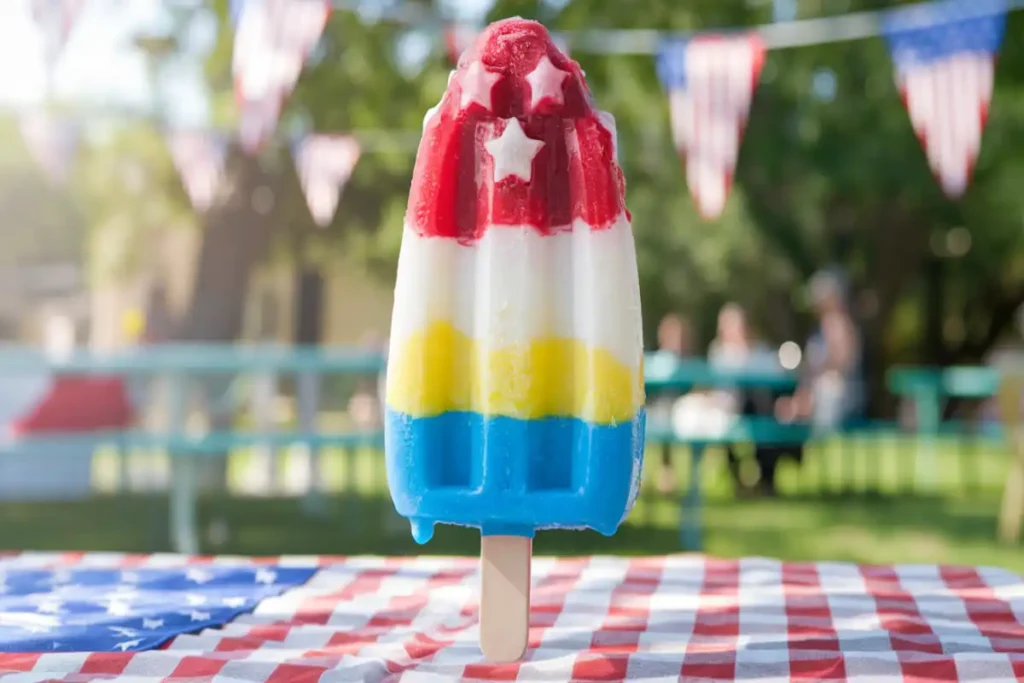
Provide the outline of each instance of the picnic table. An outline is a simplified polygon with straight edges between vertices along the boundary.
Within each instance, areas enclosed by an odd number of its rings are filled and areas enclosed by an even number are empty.
[[[914,408],[914,417],[918,439],[914,471],[918,486],[927,489],[935,484],[936,476],[935,458],[936,438],[941,433],[943,404],[948,398],[985,399],[996,396],[1000,383],[1000,372],[993,367],[956,367],[941,368],[898,366],[888,371],[887,378],[890,391],[895,395],[910,400]]]
[[[680,432],[663,416],[648,416],[647,442],[689,447],[691,453],[688,485],[681,498],[680,538],[683,550],[698,551],[703,546],[701,515],[702,504],[700,468],[706,449],[711,446],[741,443],[757,443],[761,445],[786,445],[806,442],[810,435],[810,428],[804,424],[783,424],[769,416],[737,416],[726,424],[709,429]],[[657,357],[645,363],[645,387],[649,398],[663,392],[684,393],[696,388],[762,390],[778,393],[792,392],[797,386],[797,376],[773,363],[763,363],[730,369],[712,366],[701,360],[674,361]]]
[[[533,564],[529,648],[522,663],[495,665],[484,662],[478,648],[478,559],[451,557],[306,557],[250,558],[26,553],[0,558],[0,572],[18,590],[0,598],[0,681],[76,681],[97,679],[176,682],[218,680],[257,683],[284,681],[598,681],[729,681],[852,680],[891,683],[907,681],[1008,681],[1024,679],[1024,577],[997,568],[924,565],[859,565],[842,562],[786,562],[765,558],[722,559],[693,555],[641,557],[537,557]],[[117,599],[118,610],[94,610],[84,624],[61,600],[80,581],[97,583],[97,601]],[[58,644],[46,651],[11,651],[3,645],[19,635],[17,623],[36,628],[31,637]],[[56,636],[83,630],[103,643],[103,650],[66,651]],[[16,600],[32,605],[58,605],[32,621],[37,612],[4,610]],[[226,584],[232,586],[235,611],[221,609]],[[202,619],[199,627],[188,625],[197,611]]]

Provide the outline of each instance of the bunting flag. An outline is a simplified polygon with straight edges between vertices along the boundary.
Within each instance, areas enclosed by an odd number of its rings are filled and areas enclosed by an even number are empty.
[[[294,152],[297,171],[311,214],[318,225],[322,227],[327,225],[333,220],[342,190],[348,181],[360,156],[360,148],[356,139],[345,135],[315,134],[304,137],[296,146]]]
[[[223,139],[214,133],[195,130],[176,130],[167,133],[167,142],[173,163],[181,178],[187,194],[194,208],[201,212],[208,210],[214,202],[223,170],[226,154],[226,145]]]
[[[459,59],[464,51],[472,44],[479,32],[477,28],[473,26],[465,24],[455,24],[447,27],[444,33],[445,46],[450,60],[453,64],[457,64]]]
[[[235,40],[232,64],[236,94],[247,136],[252,136],[249,147],[259,147],[266,136],[273,132],[284,103],[299,79],[303,66],[322,35],[331,9],[330,0],[233,0],[229,9],[235,28]]]
[[[30,0],[30,11],[33,19],[42,30],[55,30],[59,48],[62,49],[67,42],[85,6],[85,0]]]
[[[242,99],[239,103],[238,139],[241,149],[247,154],[255,154],[262,150],[268,140],[272,137],[279,118],[283,102],[279,96],[266,96],[258,99]]]
[[[961,197],[969,184],[978,154],[992,94],[995,60],[1003,37],[1007,7],[1005,0],[978,0],[968,3],[956,0],[917,5],[910,9],[894,11],[883,18],[882,29],[889,45],[896,70],[896,78],[913,127],[923,146],[931,168],[946,195],[953,199]]]
[[[684,159],[687,184],[701,215],[706,219],[716,219],[723,211],[731,184],[752,99],[764,60],[765,48],[757,33],[732,36],[701,36],[688,40],[674,39],[663,44],[657,56],[657,72],[668,92],[673,137],[677,150]]]
[[[22,117],[20,124],[22,134],[30,153],[49,178],[55,182],[64,182],[67,178],[71,162],[77,151],[79,140],[79,130],[74,121],[56,118],[44,113],[36,113]]]

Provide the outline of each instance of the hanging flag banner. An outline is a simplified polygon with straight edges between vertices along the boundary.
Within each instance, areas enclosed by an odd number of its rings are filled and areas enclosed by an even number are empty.
[[[445,47],[451,63],[456,64],[464,51],[469,48],[480,31],[474,26],[463,24],[454,24],[447,27],[444,32]]]
[[[30,10],[33,20],[43,31],[54,31],[58,49],[62,50],[66,44],[85,6],[85,0],[30,0]]]
[[[330,12],[330,0],[235,0],[230,7],[231,16],[235,26],[235,39],[232,64],[237,100],[241,108],[254,107],[254,111],[242,112],[251,128],[261,130],[269,123],[272,131],[285,101],[298,82],[303,66],[322,35]],[[271,112],[277,112],[271,121],[268,117]]]
[[[212,205],[217,194],[226,156],[226,145],[223,139],[215,133],[204,131],[176,130],[167,133],[167,142],[172,160],[194,209],[201,212],[208,210]]]
[[[886,14],[882,22],[882,30],[890,48],[896,71],[896,78],[913,127],[923,146],[931,168],[946,195],[953,199],[961,197],[969,185],[978,154],[992,94],[995,60],[1003,38],[1007,8],[1005,0],[978,0],[968,3],[957,0],[924,4]]]
[[[256,100],[242,99],[239,104],[239,112],[238,135],[240,147],[246,153],[252,155],[262,150],[265,144],[273,135],[280,115],[282,104],[281,97],[267,96]]]
[[[731,36],[699,36],[689,40],[673,39],[663,44],[657,56],[657,73],[668,92],[673,137],[676,148],[684,159],[687,184],[700,214],[706,219],[716,219],[724,209],[732,181],[739,150],[752,99],[764,61],[765,48],[758,34]]]
[[[319,226],[324,227],[333,220],[342,191],[351,176],[360,156],[360,148],[356,138],[345,135],[315,134],[304,137],[295,147],[294,154],[298,176],[312,216]]]
[[[77,152],[79,141],[79,130],[73,121],[54,118],[43,112],[22,117],[20,121],[21,132],[29,151],[48,177],[55,182],[66,182],[71,162]]]

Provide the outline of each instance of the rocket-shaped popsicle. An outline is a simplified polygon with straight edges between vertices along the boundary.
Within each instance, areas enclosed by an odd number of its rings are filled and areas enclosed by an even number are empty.
[[[611,536],[632,507],[639,485],[644,436],[641,311],[635,251],[612,117],[596,109],[579,66],[559,51],[541,24],[514,18],[491,25],[463,55],[440,103],[427,114],[414,172],[398,266],[387,375],[386,455],[389,486],[397,511],[410,520],[416,541],[429,541],[436,522],[477,527],[485,535],[532,537],[537,528],[590,528]]]

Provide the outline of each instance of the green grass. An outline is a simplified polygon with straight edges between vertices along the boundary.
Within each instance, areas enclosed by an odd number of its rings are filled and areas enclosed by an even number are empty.
[[[735,500],[720,454],[710,450],[702,465],[706,551],[717,556],[768,556],[798,560],[847,560],[865,563],[908,562],[997,565],[1024,572],[1022,547],[1000,547],[995,541],[995,520],[1005,468],[1003,452],[993,443],[966,447],[940,442],[930,466],[936,474],[934,490],[911,492],[909,487],[915,455],[914,443],[903,440],[873,440],[857,443],[836,441],[811,448],[801,468],[787,462],[780,473],[781,499]],[[226,528],[226,538],[205,537],[203,552],[254,554],[312,553],[323,554],[476,554],[479,544],[477,531],[441,526],[431,543],[421,548],[412,541],[406,523],[395,515],[388,500],[380,453],[326,453],[323,476],[329,495],[320,515],[306,515],[298,498],[203,497],[200,512],[204,532]],[[167,497],[102,495],[81,503],[0,503],[0,548],[141,551],[168,550]],[[649,452],[642,494],[626,525],[611,539],[587,532],[540,532],[534,548],[539,554],[660,554],[680,551],[678,498],[657,493],[652,480],[661,466],[658,452]],[[115,465],[108,455],[97,462],[97,481],[114,477]],[[248,453],[232,455],[232,481],[251,462]],[[683,489],[689,454],[682,450],[673,454]]]

